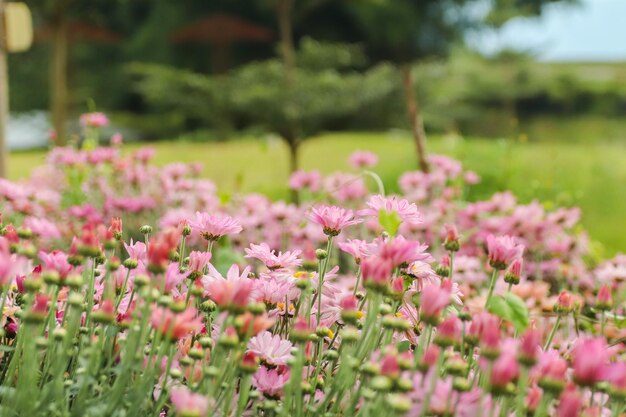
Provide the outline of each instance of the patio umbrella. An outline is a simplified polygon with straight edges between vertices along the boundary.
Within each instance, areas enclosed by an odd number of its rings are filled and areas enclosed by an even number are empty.
[[[179,29],[170,36],[170,41],[175,44],[186,43],[200,43],[209,44],[211,48],[212,67],[215,72],[222,73],[228,70],[230,66],[230,53],[233,44],[245,42],[270,42],[273,38],[273,33],[269,29],[239,17],[225,14],[213,14]]]

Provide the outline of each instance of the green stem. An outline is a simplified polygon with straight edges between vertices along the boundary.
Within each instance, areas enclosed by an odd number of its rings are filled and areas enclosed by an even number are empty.
[[[496,281],[499,271],[499,270],[494,268],[491,278],[489,289],[485,304],[485,309],[488,307],[490,300],[493,295],[493,293],[495,286]]]
[[[557,318],[553,328],[552,329],[547,341],[545,345],[544,346],[544,351],[546,351],[549,349],[551,344],[560,324],[561,318],[560,314]]]

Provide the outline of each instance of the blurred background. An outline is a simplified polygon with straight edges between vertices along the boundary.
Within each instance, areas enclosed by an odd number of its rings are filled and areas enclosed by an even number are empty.
[[[24,178],[45,156],[44,148],[70,141],[79,133],[78,116],[85,112],[104,111],[110,119],[104,138],[120,132],[131,148],[151,141],[158,151],[157,162],[196,161],[205,163],[204,174],[225,189],[264,192],[275,198],[285,197],[288,172],[298,169],[317,169],[325,173],[345,168],[345,157],[358,148],[378,152],[382,161],[377,170],[391,191],[397,189],[396,179],[404,170],[426,169],[424,153],[443,153],[457,158],[484,178],[468,197],[475,200],[509,188],[525,202],[537,198],[549,205],[579,205],[583,210],[583,222],[609,255],[625,247],[626,177],[626,36],[626,2],[622,0],[35,0],[26,1],[33,15],[34,45],[26,52],[9,55],[10,122],[8,131],[10,179]]]

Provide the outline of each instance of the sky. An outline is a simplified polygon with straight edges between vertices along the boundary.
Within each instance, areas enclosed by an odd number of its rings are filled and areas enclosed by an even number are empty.
[[[542,17],[531,19],[518,18],[508,22],[500,32],[489,32],[471,38],[470,43],[485,53],[492,53],[507,47],[535,52],[538,59],[546,61],[626,61],[626,0],[579,0],[581,5],[569,6],[555,4],[548,7]]]

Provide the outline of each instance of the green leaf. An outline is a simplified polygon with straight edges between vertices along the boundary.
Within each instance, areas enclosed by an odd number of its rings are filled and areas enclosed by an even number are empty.
[[[527,306],[521,298],[517,296],[512,293],[508,292],[505,297],[505,300],[511,312],[511,316],[510,320],[513,324],[518,332],[525,330],[529,324],[529,312]]]
[[[244,263],[245,259],[239,253],[234,251],[228,247],[219,246],[213,253],[212,263],[219,272],[224,276],[225,276],[230,267],[234,264],[240,264]]]
[[[391,236],[395,236],[402,221],[397,212],[393,211],[389,212],[383,209],[380,209],[378,219],[380,224],[387,233]]]
[[[401,341],[403,342],[398,343],[397,348],[399,353],[405,352],[409,350],[410,348],[410,342],[407,340]]]
[[[513,313],[509,305],[502,296],[493,296],[490,300],[487,308],[489,312],[497,316],[506,321],[512,321],[512,317]]]

